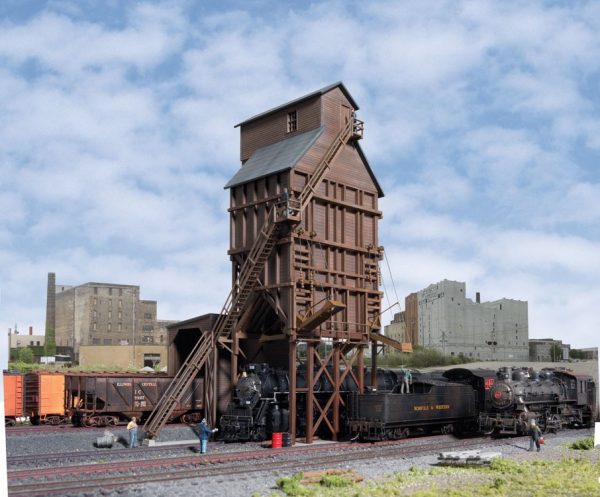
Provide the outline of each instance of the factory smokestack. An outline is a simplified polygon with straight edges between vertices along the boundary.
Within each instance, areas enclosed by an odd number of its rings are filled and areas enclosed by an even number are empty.
[[[476,292],[476,303],[480,303],[480,292]]]
[[[45,339],[44,354],[47,356],[56,355],[55,327],[56,321],[56,284],[55,273],[52,272],[48,273],[47,296],[46,319]]]

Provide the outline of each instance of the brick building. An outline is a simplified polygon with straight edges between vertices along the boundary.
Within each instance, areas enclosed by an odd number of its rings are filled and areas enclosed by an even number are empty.
[[[77,286],[55,285],[54,308],[49,311],[54,314],[54,326],[56,346],[61,350],[72,349],[74,360],[79,361],[79,346],[152,345],[166,345],[167,339],[166,326],[174,321],[157,320],[157,301],[140,299],[140,286],[111,283],[90,282]],[[49,286],[53,280],[49,277]]]

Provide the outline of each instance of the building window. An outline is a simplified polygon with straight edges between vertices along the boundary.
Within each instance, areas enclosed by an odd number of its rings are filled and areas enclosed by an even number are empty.
[[[108,323],[107,328],[108,332],[111,332],[112,330],[112,324],[110,323]]]
[[[109,310],[108,313],[108,319],[112,319],[112,311]]]
[[[122,288],[120,288],[119,291],[119,296],[122,296],[123,292]]]
[[[157,366],[160,362],[161,357],[160,354],[144,354],[144,367],[149,367],[153,368]]]
[[[97,329],[97,323],[95,322],[93,322],[93,331],[96,331]]]
[[[121,320],[122,318],[122,311],[119,311],[118,314],[118,319]]]
[[[118,304],[119,308],[122,308],[122,299],[119,299]]]
[[[152,314],[150,313],[145,313],[144,315],[144,319],[152,319]]]
[[[108,294],[111,295],[112,295],[112,288],[109,288],[108,290]]]
[[[97,307],[97,297],[94,297],[93,303],[95,307],[96,305]]]
[[[111,345],[112,343],[112,339],[104,339],[103,342],[104,345]]]
[[[122,331],[122,323],[118,323],[118,331]]]
[[[143,325],[143,331],[148,332],[152,332],[153,330],[153,326],[151,325]]]
[[[112,307],[112,299],[108,299],[110,300],[108,302],[110,307]]]
[[[92,341],[93,345],[99,345],[100,343],[100,339],[98,338],[94,338]]]
[[[93,314],[94,319],[98,318],[97,317],[97,311],[95,310],[94,309]]]
[[[98,293],[98,288],[96,287],[94,287],[94,294],[97,295]]]
[[[287,114],[287,131],[288,133],[293,132],[297,130],[297,111],[292,111]]]

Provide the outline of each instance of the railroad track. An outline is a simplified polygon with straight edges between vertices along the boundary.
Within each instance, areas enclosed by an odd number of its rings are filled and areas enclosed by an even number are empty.
[[[370,459],[395,457],[403,458],[436,453],[440,451],[474,448],[484,442],[487,446],[507,444],[507,440],[492,440],[485,438],[478,438],[462,440],[450,439],[446,436],[424,443],[409,443],[420,439],[412,439],[395,442],[385,442],[366,445],[345,443],[311,446],[256,452],[235,452],[203,456],[197,455],[159,459],[139,460],[124,473],[122,462],[112,462],[32,470],[8,470],[9,495],[16,497],[26,496],[59,495],[101,488],[106,489],[136,486],[142,481],[146,483],[168,482],[184,479],[236,475],[260,472],[273,472],[274,468],[283,473],[318,469]]]
[[[197,449],[198,444],[195,440],[186,445],[141,447],[131,449],[127,447],[62,453],[52,453],[31,455],[9,456],[6,461],[8,470],[37,469],[58,464],[62,466],[73,464],[82,465],[95,464],[99,461],[105,462],[124,461],[133,459],[137,461],[150,457],[154,459],[163,457],[182,456]],[[418,444],[435,443],[440,440],[440,436],[424,436],[396,441],[376,442],[377,446],[404,444]],[[245,442],[245,447],[251,446],[258,451],[262,448],[271,448],[266,442]],[[347,441],[337,443],[329,443],[323,447],[333,451],[337,447],[347,445]],[[219,445],[213,445],[213,452],[211,456],[223,455],[229,451],[223,451]],[[315,450],[313,446],[308,446],[304,449],[297,446],[297,450]],[[248,454],[248,451],[240,451],[241,454]],[[359,446],[369,446],[369,444],[354,445]]]

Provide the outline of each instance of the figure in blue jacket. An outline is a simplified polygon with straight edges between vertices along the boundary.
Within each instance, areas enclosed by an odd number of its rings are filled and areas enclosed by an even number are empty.
[[[207,448],[208,440],[211,434],[216,432],[219,430],[216,428],[212,429],[207,423],[204,417],[198,425],[198,433],[200,441],[200,445],[199,452],[203,454],[207,453]]]

